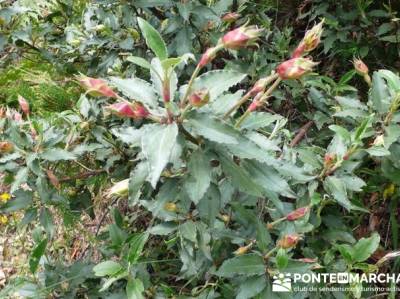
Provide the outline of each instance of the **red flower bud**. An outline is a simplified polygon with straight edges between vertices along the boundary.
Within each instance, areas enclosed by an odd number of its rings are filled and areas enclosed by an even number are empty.
[[[202,89],[192,93],[189,98],[190,104],[195,107],[201,107],[208,103],[209,102],[210,94],[208,89]]]
[[[303,217],[309,212],[309,207],[302,207],[293,211],[286,216],[286,220],[290,221],[294,221]]]
[[[264,31],[261,29],[259,29],[255,26],[242,26],[231,31],[225,34],[222,38],[222,45],[227,49],[237,49],[251,45],[254,45],[256,41],[262,33]]]
[[[18,97],[18,101],[21,109],[26,115],[29,115],[30,111],[29,103],[28,103],[26,99],[19,95]]]
[[[0,153],[4,154],[11,153],[13,151],[14,147],[14,146],[11,142],[5,141],[1,142],[0,143]]]
[[[79,83],[80,82],[81,86],[87,89],[88,93],[93,96],[96,97],[103,96],[107,97],[116,98],[118,97],[111,87],[110,88],[105,80],[93,78],[83,76],[78,78]]]
[[[226,14],[221,18],[224,22],[230,23],[234,22],[242,16],[238,13],[235,12],[231,12]]]
[[[360,59],[353,58],[353,64],[354,68],[358,74],[362,76],[367,75],[368,75],[369,70],[366,64]]]
[[[113,113],[121,117],[126,117],[130,118],[139,119],[146,118],[149,114],[148,110],[141,104],[140,103],[136,103],[118,102],[107,107],[105,108],[111,111]]]
[[[290,235],[286,235],[281,239],[278,241],[277,246],[281,248],[286,249],[295,247],[300,239],[300,236],[296,234],[292,234]]]
[[[300,78],[307,73],[311,71],[312,71],[313,67],[319,63],[314,63],[311,59],[298,57],[299,58],[293,58],[282,63],[276,68],[276,70],[279,75],[282,79],[298,79]]]
[[[208,49],[207,49],[205,53],[202,56],[198,64],[199,67],[201,68],[205,66],[215,58],[217,51],[218,53],[218,49],[217,47],[213,47]]]

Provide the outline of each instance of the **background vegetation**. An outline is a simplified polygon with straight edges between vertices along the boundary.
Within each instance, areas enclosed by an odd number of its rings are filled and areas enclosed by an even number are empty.
[[[272,277],[279,273],[310,272],[398,273],[398,204],[400,177],[399,114],[400,96],[399,60],[400,40],[398,2],[365,0],[259,1],[212,0],[204,1],[170,1],[8,0],[0,2],[0,241],[0,297],[5,298],[286,298],[368,298],[377,294],[361,291],[361,285],[354,285],[351,292],[280,294],[271,292]],[[291,56],[306,32],[322,19],[324,28],[319,46],[310,54],[318,64],[313,71],[297,80],[284,80],[250,116],[241,121],[249,107],[247,102],[229,116],[226,112],[261,78],[265,78]],[[226,46],[204,67],[189,89],[187,103],[183,100],[191,77],[203,53],[218,44],[226,32],[245,25],[256,25],[264,31],[255,44],[237,48]],[[140,116],[127,118],[112,104],[133,102]],[[352,59],[356,57],[362,59],[369,69],[370,82],[354,70]],[[105,79],[99,84],[78,84],[82,76]],[[29,103],[30,112],[21,111],[21,97]],[[384,296],[396,298],[396,292],[387,292]],[[199,104],[191,92],[202,99]]]

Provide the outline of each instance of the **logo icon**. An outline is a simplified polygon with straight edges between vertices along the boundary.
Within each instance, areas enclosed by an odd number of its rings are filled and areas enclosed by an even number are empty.
[[[273,279],[272,290],[274,292],[290,292],[292,289],[291,282],[290,273],[285,274],[281,273],[277,275],[275,275],[274,274]]]

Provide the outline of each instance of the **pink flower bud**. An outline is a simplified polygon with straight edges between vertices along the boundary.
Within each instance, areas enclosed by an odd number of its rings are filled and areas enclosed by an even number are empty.
[[[298,79],[300,78],[307,73],[311,71],[312,71],[313,67],[317,65],[318,63],[313,62],[311,59],[299,57],[297,58],[293,58],[282,63],[276,68],[276,70],[279,75],[282,79]]]
[[[358,74],[362,76],[367,75],[368,75],[369,70],[366,64],[360,59],[354,58],[353,60],[353,64],[354,68]]]
[[[149,114],[148,110],[141,104],[139,103],[133,103],[133,104],[125,102],[118,102],[107,107],[105,108],[111,111],[112,113],[121,117],[126,117],[135,119],[139,119],[146,118]]]
[[[19,95],[18,97],[18,101],[21,109],[25,115],[29,115],[30,111],[29,103],[28,103],[26,99]]]
[[[250,95],[252,96],[256,95],[260,92],[264,91],[264,88],[265,90],[267,84],[270,82],[270,78],[268,77],[264,78],[259,79],[256,83],[255,83],[250,91]]]
[[[250,105],[249,104],[248,111],[252,112],[256,110],[257,110],[259,104],[258,101],[255,100],[254,99]]]
[[[226,14],[221,18],[224,22],[230,23],[234,22],[242,16],[239,13],[235,12],[231,12]]]
[[[222,38],[222,45],[227,49],[237,49],[251,45],[254,45],[256,41],[262,33],[264,31],[261,29],[259,29],[255,26],[242,26],[231,31],[225,34]]]
[[[218,53],[218,49],[217,47],[213,47],[208,49],[207,49],[205,53],[202,56],[198,64],[199,67],[201,68],[205,66],[215,58],[217,51]]]
[[[309,212],[309,207],[302,207],[293,211],[286,216],[286,219],[289,221],[294,221],[303,217]]]
[[[277,246],[284,249],[287,249],[295,247],[300,239],[300,236],[296,234],[292,234],[290,235],[286,235],[281,239],[278,241]]]
[[[209,102],[210,94],[208,89],[202,89],[192,93],[189,98],[190,104],[195,107],[201,107],[205,105]]]
[[[116,98],[118,97],[111,87],[110,88],[105,80],[83,76],[78,78],[79,83],[80,82],[81,86],[87,89],[88,93],[93,96],[96,97],[103,96],[112,98]]]

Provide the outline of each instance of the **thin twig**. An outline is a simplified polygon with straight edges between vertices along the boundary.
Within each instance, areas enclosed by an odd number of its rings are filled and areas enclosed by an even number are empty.
[[[294,138],[291,142],[289,146],[290,147],[295,147],[304,137],[308,131],[314,123],[313,121],[309,121],[304,125],[302,126]]]

